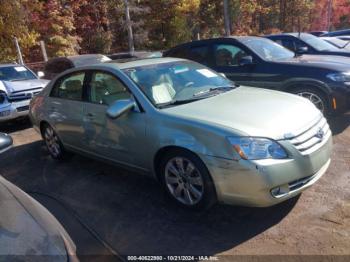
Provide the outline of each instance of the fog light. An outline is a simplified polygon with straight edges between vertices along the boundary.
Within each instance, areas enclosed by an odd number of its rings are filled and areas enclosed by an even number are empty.
[[[271,190],[271,194],[275,197],[278,197],[276,196],[280,195],[281,191],[281,188],[279,187],[277,187]]]

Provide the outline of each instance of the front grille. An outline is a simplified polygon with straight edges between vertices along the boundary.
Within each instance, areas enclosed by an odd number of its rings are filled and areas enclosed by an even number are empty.
[[[37,87],[33,88],[24,90],[16,91],[12,92],[12,94],[15,94],[25,92],[31,92],[35,93],[36,92],[40,92],[43,87]]]
[[[19,107],[17,109],[18,112],[27,111],[29,110],[29,105],[25,106]]]
[[[317,149],[319,144],[323,141],[327,139],[331,134],[331,132],[328,124],[325,118],[323,117],[322,116],[321,120],[309,129],[302,133],[290,139],[289,140],[290,143],[294,145],[296,149],[304,155],[305,155],[309,154]]]
[[[289,190],[292,191],[299,189],[301,187],[306,184],[311,180],[312,180],[314,176],[309,176],[307,177],[306,177],[293,181],[289,183],[288,184]]]
[[[19,101],[28,100],[32,98],[34,96],[40,93],[42,89],[43,88],[37,88],[33,89],[30,89],[22,91],[18,91],[11,93],[8,97],[8,101],[11,102],[15,102]]]

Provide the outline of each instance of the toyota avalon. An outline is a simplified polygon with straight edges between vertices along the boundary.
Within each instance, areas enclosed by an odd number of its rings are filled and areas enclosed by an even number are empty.
[[[156,178],[172,200],[186,207],[198,209],[208,207],[217,201],[224,203],[252,206],[270,206],[295,196],[316,182],[326,171],[330,163],[332,141],[330,128],[321,112],[308,99],[282,92],[235,85],[228,79],[200,64],[183,59],[171,58],[154,58],[122,63],[109,63],[72,69],[55,78],[41,93],[32,100],[30,107],[30,116],[36,129],[42,136],[53,159],[63,159],[69,151],[75,152],[124,166]]]

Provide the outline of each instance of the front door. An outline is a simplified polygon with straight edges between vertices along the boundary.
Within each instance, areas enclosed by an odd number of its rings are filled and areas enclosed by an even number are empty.
[[[237,45],[229,43],[215,43],[213,46],[213,62],[214,64],[213,69],[221,73],[225,73],[226,77],[238,84],[250,86],[256,86],[253,79],[252,74],[254,70],[252,66],[240,65],[240,59],[246,56],[252,56],[248,52]]]
[[[147,146],[145,143],[146,118],[146,114],[137,109],[132,110],[115,119],[109,118],[106,114],[108,107],[118,100],[127,99],[133,99],[132,95],[126,86],[114,75],[108,72],[100,71],[91,71],[89,77],[90,79],[87,85],[87,100],[84,104],[83,126],[84,130],[83,140],[87,146],[89,153],[97,155],[116,162],[142,168],[145,166],[142,147]]]

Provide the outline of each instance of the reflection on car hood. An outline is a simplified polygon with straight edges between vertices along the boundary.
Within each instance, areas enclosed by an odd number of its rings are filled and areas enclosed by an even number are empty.
[[[1,212],[0,219],[0,256],[5,255],[53,255],[53,261],[67,261],[68,256],[65,243],[70,243],[70,246],[75,246],[64,229],[48,211],[35,200],[18,188],[0,176],[0,208]]]
[[[335,56],[327,55],[304,55],[280,61],[275,61],[277,62],[285,64],[294,64],[306,66],[315,67],[333,70],[344,71],[350,71],[350,57]]]
[[[7,92],[10,93],[14,92],[23,91],[29,90],[37,88],[44,88],[49,82],[48,80],[40,79],[31,79],[33,80],[14,81],[2,81],[3,84],[6,89]]]
[[[238,131],[242,134],[253,136],[269,137],[277,140],[283,139],[285,134],[298,134],[317,122],[322,116],[321,112],[310,102],[304,98],[298,96],[280,92],[257,88],[245,87],[239,87],[229,92],[205,99],[194,102],[165,109],[164,112],[180,117],[190,119],[228,128]]]

